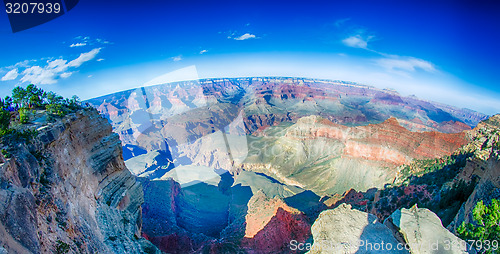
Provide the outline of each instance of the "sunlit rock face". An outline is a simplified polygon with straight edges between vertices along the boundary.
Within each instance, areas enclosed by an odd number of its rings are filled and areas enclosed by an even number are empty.
[[[458,253],[462,254],[471,253],[476,253],[476,251],[471,249],[466,243],[446,229],[443,226],[439,217],[428,209],[422,209],[415,206],[410,209],[401,209],[394,212],[388,219],[385,224],[394,229],[397,230],[396,233],[400,233],[412,253],[420,254],[427,253]]]
[[[158,249],[141,236],[141,229],[143,194],[142,187],[130,173],[123,162],[121,143],[118,136],[112,132],[111,126],[94,109],[86,109],[68,115],[54,123],[47,124],[38,128],[38,134],[27,144],[2,144],[4,148],[9,145],[12,152],[11,158],[1,158],[0,175],[2,186],[0,190],[0,211],[2,215],[0,221],[0,243],[10,253],[55,253],[66,250],[72,253],[159,253]]]
[[[476,112],[403,96],[391,90],[384,90],[347,82],[291,78],[236,78],[232,79],[205,79],[146,87],[117,93],[89,100],[111,124],[122,141],[125,164],[143,183],[145,201],[143,207],[143,235],[164,252],[173,253],[202,252],[247,252],[252,253],[302,252],[288,249],[290,240],[310,241],[310,227],[322,210],[329,206],[321,197],[338,195],[352,189],[365,192],[392,182],[397,176],[397,167],[417,159],[436,158],[450,154],[471,139],[464,133],[487,116]]]

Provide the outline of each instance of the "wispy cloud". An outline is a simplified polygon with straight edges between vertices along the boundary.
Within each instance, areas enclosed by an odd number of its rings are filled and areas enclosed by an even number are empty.
[[[177,55],[179,56],[175,56],[171,58],[174,62],[181,61],[183,59],[182,56],[183,55]]]
[[[254,39],[258,38],[253,34],[247,33],[244,34],[238,37],[235,37],[234,40],[243,40]]]
[[[85,46],[88,44],[86,43],[74,43],[69,46],[71,47],[80,47]]]
[[[106,59],[100,58],[95,61],[99,62],[104,61]]]
[[[390,71],[402,71],[413,72],[419,69],[430,72],[436,71],[435,65],[430,62],[420,59],[412,57],[408,57],[392,55],[386,55],[385,57],[381,58],[375,60],[376,64]]]
[[[207,52],[208,52],[208,50],[204,50],[206,49],[202,50],[198,53],[201,54],[203,54]]]
[[[60,75],[61,78],[66,78],[70,77],[73,73],[74,72],[65,72],[61,74]]]
[[[99,45],[112,44],[111,42],[104,39],[99,38],[95,38],[95,39],[88,36],[78,36],[73,39],[77,42],[75,42],[70,45],[71,48],[75,47],[90,46]]]
[[[101,48],[95,48],[89,52],[80,54],[81,55],[77,58],[69,62],[68,65],[70,67],[78,67],[82,65],[83,63],[91,60],[96,57],[96,55],[100,52]]]
[[[345,33],[350,35],[340,41],[346,46],[361,49],[380,55],[375,58],[371,58],[371,61],[377,65],[383,68],[388,72],[401,75],[408,76],[409,73],[419,70],[430,72],[436,72],[437,70],[431,62],[411,56],[402,56],[389,54],[372,49],[369,44],[372,41],[376,38],[373,34],[363,27],[358,26],[353,28],[349,28]],[[336,25],[341,24],[349,19],[336,21]]]
[[[17,68],[16,68],[14,69],[13,69],[5,74],[1,79],[3,81],[13,80],[17,78],[19,74]]]
[[[334,24],[336,27],[340,27],[341,26],[346,22],[350,20],[350,18],[344,18],[346,19],[341,19],[337,20]]]
[[[359,34],[357,35],[351,36],[344,39],[342,41],[343,44],[350,47],[366,49],[368,48],[368,42],[370,38],[364,38],[360,35]]]
[[[52,84],[56,83],[58,78],[68,78],[75,72],[70,70],[76,68],[80,67],[83,63],[87,62],[95,58],[98,53],[100,52],[101,48],[96,48],[88,52],[80,54],[80,56],[73,60],[68,62],[67,60],[61,58],[53,60],[48,60],[46,65],[42,67],[40,66],[32,66],[28,68],[21,72],[22,76],[20,80],[22,82],[27,82],[35,84]]]

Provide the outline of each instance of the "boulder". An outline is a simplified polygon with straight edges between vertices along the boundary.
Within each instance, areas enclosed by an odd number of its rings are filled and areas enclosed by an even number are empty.
[[[377,221],[376,216],[371,214],[352,209],[351,205],[346,204],[342,204],[336,208],[323,211],[313,225],[311,230],[314,238],[314,243],[309,253],[311,254],[322,253],[390,253],[408,253],[404,248],[404,244],[398,242],[389,228]]]
[[[443,226],[439,217],[430,210],[423,208],[419,208],[415,205],[410,209],[402,209],[395,211],[383,224],[396,226],[411,250],[411,253],[418,254],[445,253],[476,253],[473,251],[468,251],[468,247],[465,242],[454,235]]]

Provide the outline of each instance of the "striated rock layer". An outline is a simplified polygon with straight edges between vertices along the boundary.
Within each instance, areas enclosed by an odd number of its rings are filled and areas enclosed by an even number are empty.
[[[423,159],[434,158],[448,155],[469,141],[464,133],[412,132],[401,126],[395,118],[390,118],[381,123],[350,127],[334,123],[321,117],[313,115],[299,119],[294,125],[270,127],[260,133],[249,137],[249,152],[242,169],[263,173],[289,185],[293,185],[308,189],[322,195],[340,194],[352,188],[364,191],[374,187],[381,188],[384,184],[392,182],[396,175],[396,167],[406,164],[416,159]]]
[[[28,144],[2,145],[11,154],[10,158],[1,157],[0,174],[0,244],[10,253],[159,253],[158,249],[148,241],[141,237],[141,205],[143,201],[142,187],[129,172],[123,163],[121,144],[118,135],[112,133],[111,125],[94,110],[86,109],[68,115],[61,120],[38,128],[38,135]]]

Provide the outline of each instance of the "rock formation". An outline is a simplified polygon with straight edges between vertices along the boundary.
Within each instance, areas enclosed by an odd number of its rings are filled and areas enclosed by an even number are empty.
[[[264,193],[259,191],[253,195],[248,204],[249,208],[245,220],[246,224],[245,237],[242,241],[243,248],[249,253],[296,253],[290,249],[290,241],[294,240],[298,242],[306,242],[310,234],[310,223],[305,215],[300,211],[290,207],[283,201],[276,197],[272,199],[267,198]]]
[[[350,205],[343,204],[334,209],[323,211],[313,225],[311,230],[314,237],[314,243],[310,249],[310,254],[319,253],[381,253],[385,252],[390,253],[409,253],[405,249],[400,247],[405,246],[398,242],[389,228],[377,221],[376,216],[367,213],[352,209]]]
[[[410,209],[400,209],[395,212],[386,220],[385,224],[393,225],[399,229],[399,233],[403,235],[405,241],[411,249],[411,253],[417,254],[432,253],[476,253],[467,244],[466,242],[460,239],[442,226],[441,221],[438,216],[427,209],[421,209],[415,206]]]
[[[1,155],[0,174],[0,245],[10,253],[159,253],[158,249],[148,241],[141,237],[142,218],[141,205],[143,201],[142,187],[128,171],[123,161],[121,143],[118,136],[112,132],[111,126],[94,109],[84,109],[68,115],[54,123],[45,123],[33,126],[38,134],[26,143],[3,143],[3,148],[8,154],[9,159]]]
[[[442,226],[441,221],[438,216],[427,209],[420,209],[415,206],[410,209],[400,209],[393,213],[383,224],[378,221],[377,217],[371,214],[352,209],[349,204],[342,204],[335,209],[323,211],[313,225],[311,229],[314,237],[314,243],[310,248],[310,253],[417,253],[476,253],[467,244]]]
[[[471,142],[462,148],[462,152],[472,154],[471,158],[459,176],[466,181],[471,181],[472,179],[479,178],[479,181],[471,194],[456,215],[453,221],[447,228],[454,231],[464,222],[469,223],[472,219],[472,212],[476,203],[482,200],[488,203],[493,199],[500,199],[500,115],[496,115],[481,123],[469,133],[473,137]]]

